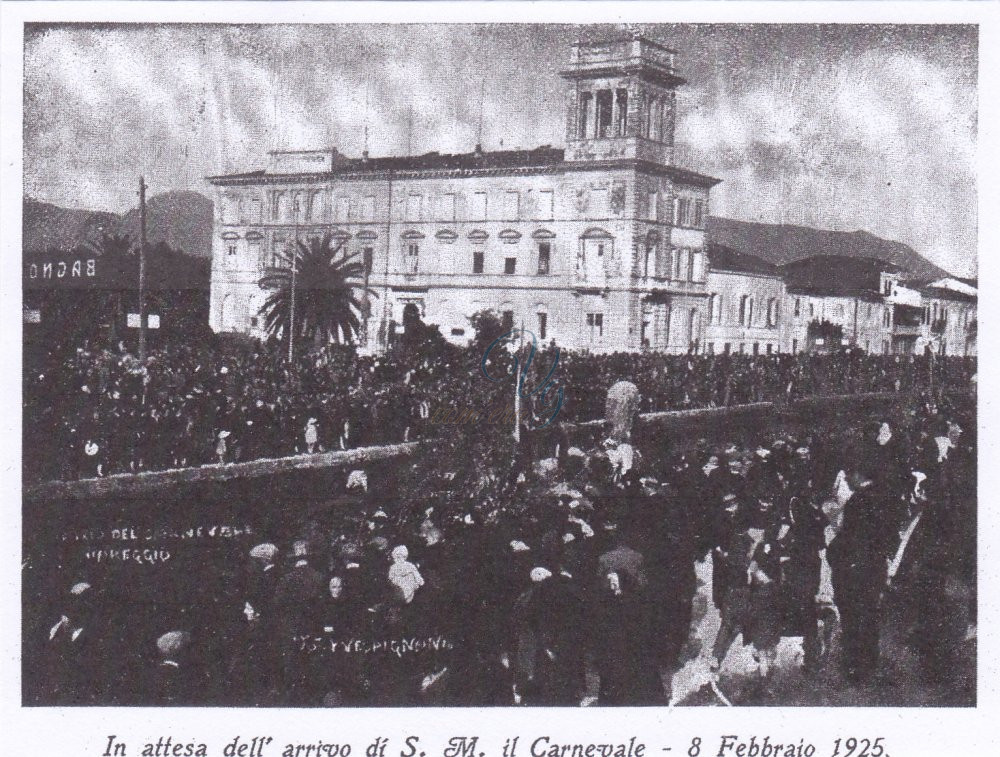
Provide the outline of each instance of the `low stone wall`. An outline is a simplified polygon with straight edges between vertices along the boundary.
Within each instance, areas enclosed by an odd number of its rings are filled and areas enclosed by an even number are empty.
[[[23,495],[25,503],[118,498],[134,496],[148,497],[172,488],[245,479],[262,478],[310,470],[348,470],[413,454],[421,442],[398,444],[221,465],[215,464],[192,468],[118,475],[75,481],[54,481],[26,488]],[[778,423],[809,423],[834,413],[848,413],[854,417],[867,413],[877,413],[909,398],[909,394],[881,393],[808,398],[785,404],[766,402],[724,407],[648,413],[638,416],[638,427],[654,436],[681,445],[699,438],[714,438],[722,434],[734,439],[772,427]],[[603,435],[603,419],[584,423],[563,425],[571,444],[587,448],[597,443]]]

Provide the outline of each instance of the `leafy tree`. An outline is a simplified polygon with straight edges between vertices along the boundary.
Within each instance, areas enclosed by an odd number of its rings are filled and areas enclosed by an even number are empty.
[[[346,254],[342,239],[335,243],[332,234],[326,234],[322,239],[298,240],[296,246],[284,256],[287,267],[272,270],[260,280],[260,286],[274,289],[260,309],[265,329],[270,337],[286,338],[290,330],[292,299],[292,265],[295,266],[294,310],[295,331],[297,336],[312,340],[317,344],[328,342],[352,343],[360,331],[360,318],[364,304],[355,292],[363,287],[364,266],[357,254]],[[369,288],[368,295],[376,295]]]
[[[822,338],[828,343],[839,346],[843,337],[844,332],[842,325],[833,323],[827,320],[814,319],[810,321],[807,327],[807,336],[811,339]]]

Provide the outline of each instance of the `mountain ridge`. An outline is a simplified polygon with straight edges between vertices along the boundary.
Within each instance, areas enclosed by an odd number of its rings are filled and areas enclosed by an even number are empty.
[[[866,230],[842,232],[791,224],[770,224],[710,216],[706,228],[706,241],[728,247],[779,266],[814,255],[837,255],[872,258],[890,262],[909,272],[911,278],[929,280],[950,274],[901,242],[884,239]],[[97,242],[102,232],[128,234],[135,240],[139,235],[139,209],[134,208],[122,214],[66,208],[25,197],[23,227],[24,231],[23,248],[26,255],[52,248],[71,249],[89,240]],[[212,246],[213,202],[198,192],[190,190],[176,190],[153,196],[147,201],[147,236],[150,243],[165,242],[173,248],[198,257],[210,258]]]

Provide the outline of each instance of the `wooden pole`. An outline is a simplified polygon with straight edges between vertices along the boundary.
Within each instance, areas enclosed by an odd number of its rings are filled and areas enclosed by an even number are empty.
[[[291,275],[290,310],[289,319],[288,350],[288,363],[293,362],[294,352],[295,317],[296,295],[297,260],[299,237],[299,201],[297,197],[293,204],[293,212],[295,216],[295,236],[291,262],[292,269]]]
[[[146,285],[146,257],[147,235],[146,198],[146,186],[142,175],[139,181],[140,211],[140,236],[139,259],[139,316],[140,320],[138,350],[140,360],[144,360],[146,356],[146,338],[147,320],[145,291]]]

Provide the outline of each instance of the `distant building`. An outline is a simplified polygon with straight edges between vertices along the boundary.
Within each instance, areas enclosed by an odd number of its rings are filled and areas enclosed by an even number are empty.
[[[920,349],[927,348],[938,354],[948,355],[973,356],[977,354],[977,289],[968,285],[961,290],[948,286],[943,286],[939,280],[918,288],[922,302]]]
[[[737,251],[722,245],[708,244],[709,269],[707,283],[709,302],[704,351],[709,354],[737,353],[744,354],[770,354],[782,351],[781,338],[786,291],[781,269],[757,257]]]
[[[783,332],[783,351],[795,353],[806,351],[829,351],[852,345],[871,353],[910,352],[901,341],[894,349],[893,307],[887,300],[900,285],[900,268],[890,263],[869,258],[824,255],[807,258],[787,264],[782,268],[787,289],[785,310],[788,314]]]
[[[286,250],[298,240],[330,233],[368,263],[368,286],[376,292],[362,338],[367,349],[382,350],[410,303],[447,338],[462,343],[473,337],[469,317],[479,310],[493,309],[510,325],[524,325],[546,342],[598,352],[647,349],[680,353],[704,343],[709,310],[704,229],[709,210],[709,190],[718,180],[673,165],[676,88],[686,82],[676,72],[674,52],[637,34],[598,42],[574,44],[569,65],[562,73],[566,92],[566,149],[544,147],[528,150],[378,158],[346,158],[334,150],[272,153],[266,170],[209,178],[215,189],[211,315],[213,330],[264,335],[258,312],[267,294],[257,283],[269,268],[284,264]]]

